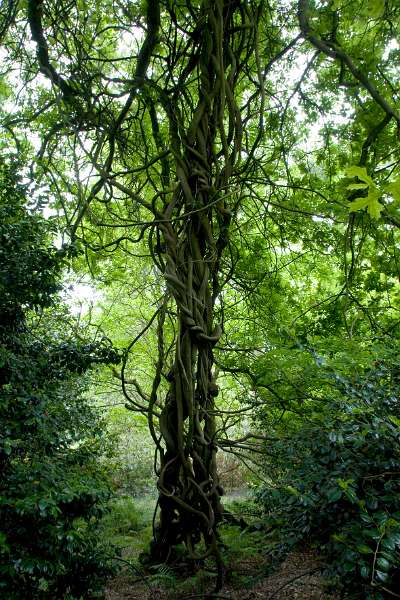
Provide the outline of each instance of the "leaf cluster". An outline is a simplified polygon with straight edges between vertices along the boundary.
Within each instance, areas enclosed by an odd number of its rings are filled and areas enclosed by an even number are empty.
[[[364,375],[351,378],[337,374],[325,366],[325,374],[333,390],[326,398],[326,405],[311,417],[299,423],[297,429],[288,436],[281,433],[274,441],[268,443],[268,455],[274,457],[265,460],[265,472],[271,475],[271,459],[274,463],[275,486],[266,485],[258,491],[258,499],[270,515],[274,515],[283,532],[282,548],[288,549],[303,540],[321,547],[330,566],[328,572],[335,582],[342,585],[351,598],[381,599],[397,589],[400,581],[400,455],[399,451],[400,431],[399,409],[397,399],[400,384],[398,359],[394,353],[382,352],[365,370]]]
[[[118,353],[105,343],[73,342],[71,333],[65,327],[56,332],[46,331],[46,309],[56,302],[55,292],[59,289],[65,254],[52,247],[49,241],[50,232],[43,219],[25,210],[26,198],[10,168],[3,168],[0,174],[0,213],[2,217],[0,231],[0,482],[0,595],[10,600],[67,598],[71,600],[91,596],[103,583],[111,568],[108,551],[96,538],[96,527],[110,493],[107,477],[96,461],[104,448],[100,417],[85,400],[83,374],[92,364],[118,362]],[[40,318],[41,326],[34,327]]]

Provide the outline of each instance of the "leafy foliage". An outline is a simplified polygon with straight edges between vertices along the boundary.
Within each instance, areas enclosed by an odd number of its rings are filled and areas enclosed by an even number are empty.
[[[283,529],[284,547],[288,548],[302,540],[317,542],[327,555],[331,575],[341,582],[354,598],[385,598],[385,588],[394,591],[398,588],[400,580],[400,414],[397,398],[399,391],[399,364],[397,356],[387,352],[367,368],[364,374],[351,379],[334,373],[326,367],[324,375],[331,389],[324,408],[305,421],[297,423],[297,430],[289,437],[279,436],[268,450],[273,452],[275,467],[267,462],[266,471],[277,483],[276,487],[265,486],[259,491],[258,499],[270,513],[276,514]]]
[[[0,174],[0,428],[0,595],[10,600],[31,598],[68,599],[88,598],[101,587],[111,567],[106,550],[96,538],[97,521],[102,514],[110,491],[105,475],[98,466],[96,459],[103,446],[99,417],[89,406],[83,395],[84,383],[81,376],[93,363],[118,362],[119,356],[107,343],[75,343],[65,335],[63,340],[57,332],[46,332],[44,309],[53,305],[67,250],[55,250],[48,242],[49,231],[43,219],[27,212],[24,191],[11,170],[2,164]]]
[[[382,211],[383,211],[384,207],[379,201],[381,194],[375,185],[372,179],[368,176],[364,167],[358,167],[354,166],[348,168],[346,172],[348,177],[357,177],[362,183],[354,183],[347,186],[347,190],[367,190],[367,196],[357,199],[352,202],[349,210],[352,212],[367,208],[369,215],[373,218],[379,218]]]
[[[355,469],[350,483],[336,452],[338,474],[333,484],[324,466],[336,440],[330,439],[334,427],[343,428],[343,452],[350,466],[368,455],[353,447],[364,429],[382,431],[381,461],[385,461],[394,414],[379,409],[377,384],[376,415],[351,391],[358,382],[338,358],[329,385],[303,349],[310,337],[337,348],[351,341],[360,360],[357,369],[366,363],[360,349],[368,337],[387,336],[396,341],[399,309],[399,180],[398,139],[400,108],[397,94],[400,8],[397,0],[354,0],[264,2],[233,0],[173,3],[156,0],[128,3],[91,0],[69,3],[26,0],[2,12],[5,61],[0,92],[13,108],[2,108],[7,128],[1,135],[31,162],[31,174],[52,192],[52,209],[57,213],[65,234],[85,247],[84,268],[104,283],[120,281],[123,298],[108,320],[126,348],[119,378],[128,409],[144,418],[156,448],[160,517],[153,557],[156,561],[169,558],[173,546],[185,539],[190,552],[203,538],[217,559],[220,588],[223,571],[216,530],[221,511],[216,455],[217,446],[241,458],[267,455],[259,436],[248,430],[252,414],[259,414],[264,431],[293,432],[286,445],[293,450],[293,478],[300,461],[309,460],[310,485],[301,494],[313,494],[319,476],[334,488],[340,502],[349,502],[349,489],[360,503],[368,486],[383,485],[376,471],[372,483]],[[98,350],[69,342],[59,351],[58,341],[49,339],[37,351],[33,365],[51,356],[46,377],[61,385],[65,370],[79,374],[95,360]],[[300,431],[314,434],[320,449],[302,443]],[[45,301],[28,301],[26,307],[46,306]],[[242,427],[244,436],[231,435]],[[375,565],[369,575],[375,583]],[[286,457],[284,445],[277,456]]]
[[[107,427],[108,435],[114,440],[112,456],[107,461],[114,486],[119,494],[136,496],[144,494],[154,490],[155,483],[154,468],[154,447],[153,442],[147,430],[147,424],[142,416],[134,415],[123,407],[114,407],[107,414]]]

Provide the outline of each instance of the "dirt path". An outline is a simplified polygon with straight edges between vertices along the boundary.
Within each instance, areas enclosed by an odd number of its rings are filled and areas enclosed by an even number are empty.
[[[233,600],[336,600],[336,596],[327,594],[321,574],[321,566],[315,554],[309,551],[291,553],[281,565],[277,571],[271,575],[260,578],[264,566],[259,557],[249,558],[239,564],[234,565],[236,581],[231,583],[232,575],[228,570],[224,588],[215,599]],[[130,574],[122,572],[109,584],[106,594],[106,600],[172,600],[197,599],[201,600],[207,597],[194,587],[190,590],[177,592],[172,579],[168,584],[168,588],[163,585],[157,585],[155,581],[151,579],[146,583]],[[238,587],[238,575],[242,580],[242,585]],[[181,587],[182,579],[174,582]]]

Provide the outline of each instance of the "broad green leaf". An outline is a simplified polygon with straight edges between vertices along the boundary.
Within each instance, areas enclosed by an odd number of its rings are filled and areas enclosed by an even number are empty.
[[[388,579],[388,573],[380,571],[376,571],[375,574],[377,579],[383,582],[386,582]]]
[[[351,203],[349,210],[350,212],[354,212],[366,208],[368,205],[368,199],[367,197],[363,197],[356,200],[352,202]]]
[[[379,557],[376,562],[379,569],[385,572],[389,571],[390,567],[391,566],[389,561],[386,559],[382,557]]]
[[[357,177],[363,182],[370,186],[374,186],[374,183],[370,176],[368,175],[365,167],[361,167],[357,166],[354,165],[347,168],[345,172],[347,177]]]
[[[339,488],[333,488],[330,490],[328,490],[327,494],[327,498],[329,502],[335,502],[341,498],[343,494],[342,490]]]
[[[392,532],[394,533],[390,533],[386,538],[385,537],[382,543],[382,547],[383,547],[390,550],[394,550],[395,548],[400,546],[400,532]]]
[[[391,195],[394,199],[396,202],[400,202],[400,179],[397,180],[387,185],[386,188],[387,193]]]
[[[357,551],[363,554],[369,554],[373,552],[373,550],[368,546],[364,544],[361,544],[356,546]]]
[[[385,207],[378,201],[381,195],[377,189],[372,189],[367,197],[368,203],[368,212],[371,218],[379,219],[381,212]]]
[[[359,198],[351,203],[349,209],[350,212],[358,211],[366,208],[371,218],[379,218],[380,214],[384,207],[379,201],[380,196],[380,192],[376,188],[369,191],[368,197]]]

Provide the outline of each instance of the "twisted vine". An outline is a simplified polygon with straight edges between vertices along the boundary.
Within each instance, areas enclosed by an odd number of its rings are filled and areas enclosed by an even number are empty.
[[[164,103],[169,122],[170,148],[174,158],[177,184],[157,226],[162,237],[164,251],[158,258],[165,266],[164,274],[168,289],[176,304],[179,324],[170,388],[160,419],[160,430],[166,446],[161,455],[161,465],[158,486],[159,490],[160,522],[154,533],[153,558],[166,560],[175,544],[184,541],[192,557],[197,557],[194,548],[202,536],[207,549],[206,554],[215,554],[219,568],[218,589],[222,583],[222,561],[218,547],[217,527],[222,515],[221,497],[223,490],[219,484],[216,463],[217,450],[214,405],[218,390],[213,373],[214,362],[213,348],[220,338],[222,331],[221,323],[214,323],[215,304],[220,292],[220,260],[229,241],[229,229],[232,218],[232,209],[228,204],[228,191],[232,176],[239,164],[243,135],[237,88],[245,64],[256,43],[258,25],[248,3],[219,1],[203,3],[199,18],[204,36],[192,52],[191,70],[198,72],[196,101],[190,120],[185,124],[172,99]],[[190,214],[183,223],[171,220],[171,215]]]

